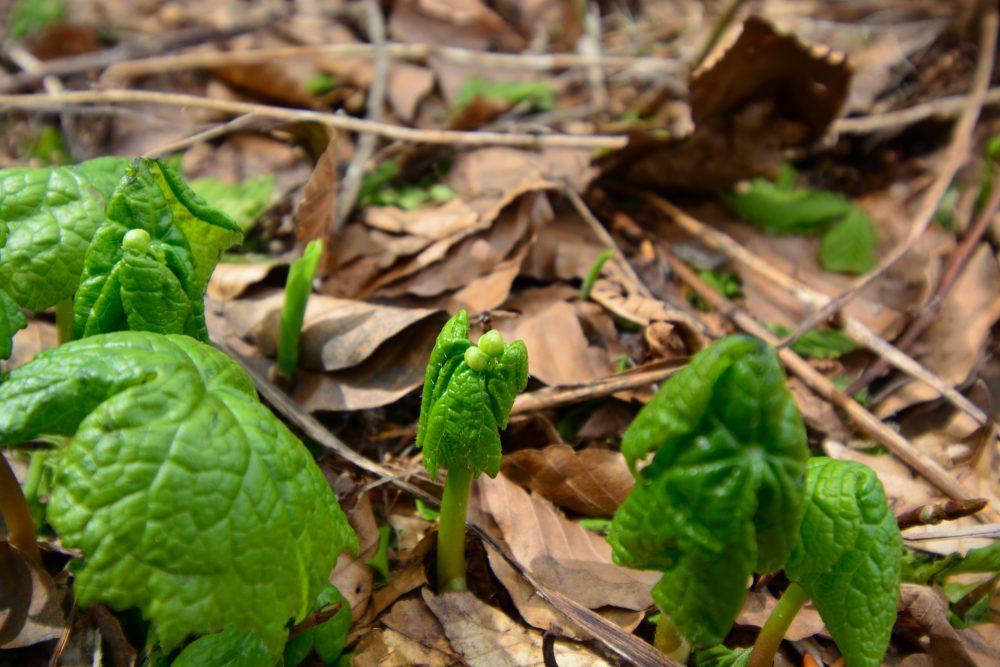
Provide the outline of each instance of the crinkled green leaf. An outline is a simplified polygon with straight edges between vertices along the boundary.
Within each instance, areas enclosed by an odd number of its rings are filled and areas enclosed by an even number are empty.
[[[322,240],[316,239],[307,243],[302,256],[291,263],[286,283],[284,304],[282,312],[278,352],[278,366],[282,373],[289,377],[293,376],[298,366],[300,336],[308,299],[312,291],[312,284],[324,248]]]
[[[262,639],[252,632],[240,631],[230,625],[223,631],[198,638],[186,647],[171,664],[171,667],[205,667],[211,665],[222,667],[273,667],[276,661],[269,653]]]
[[[42,434],[74,436],[60,457],[47,517],[66,546],[79,549],[85,555],[76,572],[76,593],[81,606],[103,601],[118,610],[136,606],[156,626],[160,643],[168,651],[190,634],[218,631],[228,625],[258,634],[275,656],[283,646],[289,623],[306,615],[343,548],[357,550],[357,541],[325,479],[302,444],[258,400],[252,381],[236,363],[211,347],[184,336],[134,332],[117,332],[74,341],[38,355],[33,361],[12,371],[0,388],[0,444],[20,443]]]
[[[505,427],[515,396],[527,385],[528,375],[527,349],[522,341],[507,342],[498,358],[489,357],[487,364],[482,370],[474,370],[465,360],[465,352],[474,345],[468,338],[468,314],[462,309],[445,324],[432,351],[425,376],[416,446],[423,448],[423,462],[429,474],[435,478],[440,467],[468,469],[477,474],[484,471],[492,477],[498,473],[502,454],[498,430]]]
[[[895,620],[899,596],[902,539],[878,477],[871,469],[859,463],[825,458],[810,459],[805,510],[801,524],[801,539],[789,558],[785,572],[808,593],[849,665],[853,667],[876,666],[880,664],[888,645]]]
[[[132,165],[111,198],[107,208],[106,219],[96,232],[86,254],[85,268],[74,301],[74,339],[119,330],[143,330],[161,333],[182,333],[207,342],[203,300],[208,278],[221,252],[241,237],[236,226],[220,213],[190,198],[178,199],[173,189],[175,174],[161,162],[139,159]],[[132,229],[147,231],[151,239],[148,248],[137,250],[124,247],[123,240]]]
[[[106,157],[71,166],[52,168],[19,168],[0,171],[0,227],[6,228],[6,233],[0,233],[0,288],[22,307],[34,311],[41,311],[71,297],[77,289],[88,245],[103,220],[106,203],[130,163],[124,158]]]
[[[825,270],[854,274],[862,274],[871,270],[876,266],[877,260],[875,249],[876,239],[876,230],[871,220],[865,211],[853,205],[842,219],[827,230],[822,237],[820,252],[820,262]]]
[[[346,645],[351,622],[351,606],[335,586],[327,584],[317,599],[312,611],[335,610],[332,616],[319,625],[303,631],[287,643],[284,652],[285,667],[294,667],[300,663],[313,651],[327,665],[336,665]]]
[[[753,571],[769,571],[782,566],[794,545],[801,512],[807,455],[805,430],[773,349],[752,338],[736,336],[720,340],[695,356],[684,370],[670,378],[630,425],[621,447],[630,466],[654,451],[653,462],[638,473],[636,487],[617,512],[608,537],[616,562],[631,567],[662,570],[665,574],[653,590],[653,597],[678,630],[696,647],[719,643],[726,635],[745,598],[749,578]]]
[[[0,289],[0,359],[8,359],[12,351],[12,338],[17,331],[27,326],[27,321],[17,304],[6,292]]]
[[[271,173],[259,177],[245,180],[239,183],[232,183],[211,178],[196,179],[190,182],[190,188],[212,206],[228,215],[244,233],[248,232],[269,204],[273,192],[275,179]]]

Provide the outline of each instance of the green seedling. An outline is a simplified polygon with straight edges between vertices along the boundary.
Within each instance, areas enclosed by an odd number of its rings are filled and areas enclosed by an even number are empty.
[[[278,352],[278,370],[286,378],[293,378],[298,365],[300,336],[306,308],[312,289],[312,285],[324,248],[322,240],[316,239],[307,244],[301,257],[291,263],[285,289],[285,298],[281,318]]]
[[[547,80],[527,81],[487,81],[479,75],[475,75],[466,80],[459,91],[454,104],[455,110],[462,110],[478,97],[496,101],[513,106],[522,102],[528,103],[533,110],[544,111],[551,110],[555,105],[555,93],[551,83]]]
[[[437,182],[441,171],[431,172],[415,183],[408,183],[401,180],[397,163],[390,159],[371,172],[365,175],[359,194],[359,200],[362,204],[372,206],[393,206],[406,210],[412,210],[428,203],[446,203],[455,197],[455,192],[448,186]]]
[[[527,350],[522,340],[506,343],[498,331],[486,332],[475,345],[468,339],[469,325],[467,312],[462,309],[446,323],[438,337],[428,363],[423,389],[416,445],[423,449],[423,463],[432,480],[437,478],[439,467],[448,468],[441,507],[437,555],[437,586],[441,592],[465,590],[465,521],[469,492],[473,481],[482,471],[494,478],[499,471],[501,459],[500,429],[505,427],[516,395],[526,387],[528,378]]]
[[[685,369],[670,379],[637,417],[624,436],[622,450],[637,479],[635,489],[616,514],[608,537],[617,563],[665,572],[652,594],[661,611],[655,642],[665,652],[686,660],[686,646],[705,647],[723,640],[742,606],[750,574],[784,568],[791,583],[766,622],[753,649],[731,650],[720,646],[696,654],[697,665],[770,667],[784,634],[802,604],[811,597],[850,666],[878,666],[888,645],[899,595],[902,539],[876,474],[864,465],[823,458],[807,459],[805,431],[773,349],[753,339],[739,336],[722,339],[694,357]],[[652,452],[652,461],[636,473],[637,463]]]
[[[604,265],[615,255],[613,249],[607,249],[600,254],[590,268],[587,275],[584,280],[580,292],[580,299],[584,301],[588,299],[595,283],[600,276]]]
[[[66,14],[66,3],[62,0],[17,0],[10,9],[7,25],[7,32],[12,39],[19,40],[42,33],[52,25],[59,22]]]
[[[825,360],[837,359],[861,347],[841,331],[832,329],[813,329],[804,334],[790,346],[792,350],[802,357]],[[778,338],[782,338],[793,332],[790,328],[776,324],[772,324],[768,327]]]
[[[741,218],[758,226],[767,233],[781,235],[821,235],[820,263],[827,270],[855,274],[867,273],[877,264],[875,245],[877,237],[874,225],[865,211],[841,194],[815,189],[794,187],[797,174],[791,165],[785,164],[777,182],[759,178],[753,179],[746,190],[723,196],[723,201]]]
[[[806,433],[773,349],[754,339],[738,335],[718,341],[695,356],[683,371],[670,378],[637,416],[624,435],[621,449],[637,480],[634,489],[615,515],[608,538],[616,563],[630,567],[661,570],[664,574],[651,593],[662,612],[655,639],[658,648],[680,660],[686,659],[689,647],[705,647],[722,642],[744,602],[751,573],[772,571],[783,566],[795,544],[803,505],[807,456]],[[652,453],[652,461],[640,470],[637,465]]]
[[[282,653],[290,622],[300,620],[311,610],[341,550],[358,551],[357,540],[324,477],[301,442],[259,402],[253,383],[240,366],[218,351],[187,336],[138,332],[116,332],[73,341],[39,354],[34,360],[12,371],[0,387],[0,446],[15,446],[44,435],[69,437],[67,445],[49,454],[58,458],[46,518],[65,546],[83,554],[75,569],[75,594],[81,607],[101,601],[118,610],[137,608],[153,626],[159,645],[168,653],[190,635],[223,631],[228,625],[259,637],[273,661]]]
[[[185,334],[207,341],[203,300],[209,277],[224,250],[243,238],[238,226],[195,194],[174,170],[162,162],[140,159],[133,162],[120,158],[101,158],[70,167],[2,170],[0,174],[0,298],[7,318],[0,318],[0,339],[5,350],[15,329],[9,322],[10,304],[36,312],[55,306],[61,340],[126,329]]]
[[[749,667],[770,667],[782,638],[802,604],[810,597],[850,667],[878,667],[884,657],[896,617],[901,577],[902,538],[878,477],[870,468],[858,463],[822,458],[810,459],[805,509],[799,530],[799,539],[786,564],[785,571],[791,582],[762,628],[749,659]]]
[[[743,296],[741,283],[736,275],[726,271],[711,269],[696,269],[699,278],[718,293],[728,299],[737,299]],[[689,291],[685,296],[691,305],[701,311],[708,312],[712,310],[712,306],[701,297],[697,292]]]

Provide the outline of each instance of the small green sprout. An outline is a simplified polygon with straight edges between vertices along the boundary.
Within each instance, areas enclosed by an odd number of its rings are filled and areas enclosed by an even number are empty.
[[[614,255],[614,250],[608,249],[600,254],[590,268],[582,284],[580,294],[580,299],[584,301],[588,299],[595,283],[600,276],[603,267]]]
[[[307,244],[302,256],[292,262],[286,283],[285,296],[281,319],[278,353],[278,370],[287,379],[294,377],[298,364],[300,336],[306,308],[312,289],[312,283],[324,248],[322,240],[316,239]]]
[[[448,469],[441,506],[437,556],[438,589],[443,592],[465,590],[465,521],[469,492],[473,481],[482,471],[493,477],[499,472],[501,456],[499,429],[505,427],[516,395],[526,387],[528,378],[527,350],[522,340],[506,344],[498,331],[487,332],[475,346],[468,338],[469,324],[467,312],[462,309],[446,323],[438,337],[428,363],[423,390],[416,445],[423,449],[424,466],[432,478],[436,478],[440,466]]]

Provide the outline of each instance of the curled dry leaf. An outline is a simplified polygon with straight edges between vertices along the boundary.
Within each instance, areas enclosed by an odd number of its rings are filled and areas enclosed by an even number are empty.
[[[527,487],[556,504],[585,516],[600,517],[611,517],[631,491],[634,481],[620,452],[591,448],[578,451],[567,445],[555,444],[542,449],[529,449],[516,451],[505,456],[501,468],[504,475],[517,484]]]
[[[501,474],[495,479],[480,477],[475,485],[482,512],[493,519],[516,560],[543,584],[590,609],[612,606],[635,611],[645,610],[651,605],[650,588],[659,577],[659,573],[632,570],[615,565],[611,559],[611,549],[605,539],[568,520],[545,499],[530,494]]]
[[[455,659],[454,650],[445,636],[444,629],[421,597],[412,597],[396,602],[388,613],[384,614],[380,619],[385,626],[408,637],[426,648],[436,650]]]
[[[947,665],[957,667],[973,667],[980,664],[970,656],[959,634],[951,625],[948,619],[948,601],[940,591],[928,586],[904,583],[901,588],[900,609],[900,618],[896,624],[905,623],[907,619],[915,625],[921,635],[926,635],[929,639],[929,653],[935,665]]]
[[[237,298],[247,291],[250,287],[263,281],[280,263],[276,260],[270,258],[264,261],[249,263],[234,263],[222,262],[217,265],[209,281],[207,292],[209,297],[218,301],[229,301]]]
[[[630,293],[621,282],[601,278],[595,283],[590,297],[616,315],[641,326],[648,326],[654,322],[663,322],[673,325],[680,340],[693,353],[708,345],[709,340],[702,323],[695,317],[682,309],[673,307],[663,301]]]
[[[52,577],[37,564],[4,540],[0,545],[0,580],[3,584],[0,588],[0,648],[7,649],[21,648],[61,637],[66,625],[59,595]]]
[[[352,653],[350,664],[354,667],[409,667],[413,665],[425,665],[429,667],[446,667],[459,662],[453,654],[446,654],[415,641],[403,634],[391,629],[372,628],[365,633]]]
[[[304,188],[302,200],[295,212],[296,228],[296,236],[302,243],[316,239],[327,240],[333,231],[332,226],[336,209],[339,181],[338,162],[340,158],[340,148],[337,135],[333,135],[323,153],[318,160]],[[325,275],[323,269],[326,265],[321,263],[320,275]]]
[[[437,596],[424,589],[423,596],[428,606],[441,624],[452,646],[469,664],[517,667],[528,666],[544,666],[541,632],[532,632],[518,625],[501,611],[482,602],[471,593],[461,592]],[[609,665],[606,661],[580,645],[557,639],[555,646],[556,662],[562,667]]]

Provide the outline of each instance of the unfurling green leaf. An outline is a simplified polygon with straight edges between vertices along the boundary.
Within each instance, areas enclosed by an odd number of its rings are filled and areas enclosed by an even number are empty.
[[[652,595],[673,624],[695,647],[719,643],[726,635],[746,596],[748,579],[754,571],[768,571],[782,567],[796,540],[804,490],[807,451],[805,430],[773,349],[752,338],[736,336],[720,340],[694,357],[685,369],[671,378],[637,416],[623,438],[622,451],[632,470],[651,452],[655,453],[651,463],[636,473],[636,487],[617,512],[608,538],[616,561],[625,566],[664,571]]]
[[[830,227],[822,237],[820,252],[820,262],[825,270],[853,274],[863,274],[873,269],[877,262],[875,250],[876,230],[869,216],[861,208],[853,207],[841,220]]]
[[[357,550],[357,540],[327,483],[304,446],[259,402],[252,381],[235,362],[211,347],[185,336],[119,331],[75,341],[39,354],[33,361],[12,371],[0,388],[0,444],[17,444],[42,435],[73,436],[59,460],[47,518],[67,547],[81,550],[84,558],[76,570],[75,591],[83,607],[102,600],[115,609],[138,608],[155,627],[160,643],[167,652],[190,634],[220,631],[228,625],[260,635],[272,656],[280,653],[290,624],[307,614],[342,549]]]
[[[269,653],[261,638],[251,632],[237,630],[229,625],[223,631],[200,637],[187,646],[171,664],[171,667],[204,667],[208,665],[231,667],[273,667],[275,660]]]
[[[4,291],[20,306],[32,311],[41,311],[72,297],[78,286],[88,245],[104,218],[106,203],[131,162],[125,158],[106,157],[71,166],[52,168],[19,168],[0,171],[0,291]]]
[[[438,337],[428,363],[423,390],[416,446],[423,448],[424,465],[431,477],[436,477],[439,467],[464,469],[475,473],[485,472],[492,477],[498,473],[501,459],[501,448],[498,430],[505,427],[515,397],[528,383],[527,351],[523,342],[518,340],[498,347],[495,335],[486,334],[476,347],[468,338],[469,325],[467,313],[462,309],[446,323]]]
[[[12,338],[17,331],[27,326],[27,321],[17,304],[6,292],[0,289],[0,359],[8,359],[12,352]]]
[[[854,667],[881,665],[896,617],[900,583],[902,539],[878,477],[871,469],[859,463],[817,457],[809,462],[806,503],[800,529],[801,539],[789,558],[785,570],[791,580],[799,584],[810,596],[848,664]]]
[[[211,178],[196,179],[190,182],[191,189],[215,208],[223,212],[233,219],[244,233],[248,233],[270,202],[274,188],[274,175],[268,174],[255,178],[245,180],[239,183],[232,183]]]
[[[132,165],[113,194],[107,208],[106,219],[97,230],[86,252],[84,269],[74,301],[73,337],[78,338],[120,330],[138,330],[162,333],[182,333],[207,342],[203,300],[208,279],[222,252],[243,237],[238,227],[223,214],[207,206],[165,163],[141,159]]]

